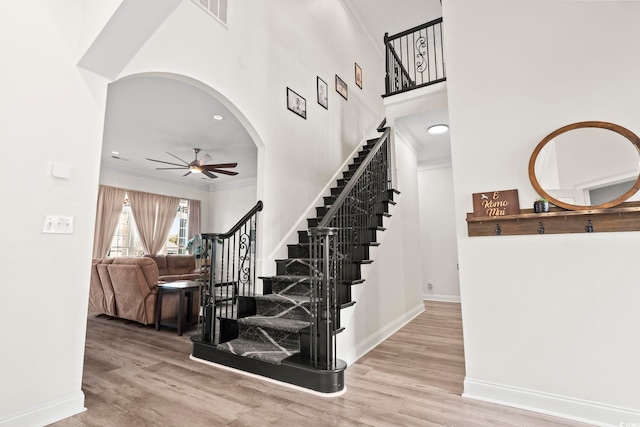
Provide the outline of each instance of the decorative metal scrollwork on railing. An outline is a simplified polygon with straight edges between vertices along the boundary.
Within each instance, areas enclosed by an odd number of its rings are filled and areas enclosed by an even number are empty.
[[[416,42],[415,48],[416,52],[416,69],[419,73],[423,73],[426,70],[428,62],[427,57],[428,54],[427,49],[426,37],[420,36]]]
[[[372,148],[320,222],[317,227],[309,229],[311,266],[310,271],[312,288],[311,308],[313,312],[310,338],[312,362],[318,367],[324,369],[333,369],[336,360],[335,332],[338,327],[338,312],[340,305],[348,301],[343,300],[341,289],[354,279],[354,261],[362,260],[362,247],[372,241],[380,216],[384,211],[384,203],[389,200],[389,192],[391,188],[391,175],[389,157],[389,129],[387,128]]]
[[[385,34],[384,40],[386,52],[386,91],[385,96],[440,82],[446,80],[443,52],[442,23],[442,17],[427,23],[402,32],[392,36]]]
[[[228,233],[205,233],[201,235],[204,254],[202,271],[201,312],[199,323],[199,332],[202,342],[214,344],[221,328],[217,320],[224,319],[235,319],[237,312],[238,296],[255,296],[256,268],[256,242],[257,212],[262,211],[263,205],[260,200]]]

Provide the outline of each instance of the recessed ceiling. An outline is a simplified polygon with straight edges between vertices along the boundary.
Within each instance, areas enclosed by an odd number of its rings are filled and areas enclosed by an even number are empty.
[[[257,166],[257,148],[249,134],[229,110],[209,93],[184,81],[158,76],[142,76],[123,79],[109,85],[106,112],[101,167],[162,181],[174,182],[181,185],[206,188],[241,182],[255,181]],[[198,159],[207,154],[212,158],[211,163],[224,163],[237,162],[238,166],[231,170],[238,172],[237,176],[218,175],[216,179],[205,178],[201,175],[194,174],[184,177],[184,170],[155,170],[164,165],[144,159],[150,158],[175,163],[182,163],[166,152],[168,152],[188,162],[195,160],[194,148],[201,148]],[[224,120],[214,120],[215,115],[223,116]]]

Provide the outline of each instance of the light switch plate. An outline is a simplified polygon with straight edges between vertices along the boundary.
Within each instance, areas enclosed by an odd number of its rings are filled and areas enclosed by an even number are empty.
[[[73,234],[74,228],[74,216],[68,216],[46,215],[42,231],[44,233],[69,234]]]

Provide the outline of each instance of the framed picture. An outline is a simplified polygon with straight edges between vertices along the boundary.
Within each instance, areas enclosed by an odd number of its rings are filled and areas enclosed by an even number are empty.
[[[346,101],[348,98],[348,88],[346,83],[337,75],[336,74],[335,79],[336,90]]]
[[[360,66],[356,63],[355,64],[355,82],[357,86],[361,89],[362,89],[362,70]]]
[[[287,108],[301,117],[305,119],[307,115],[306,110],[306,100],[294,91],[287,87]]]
[[[318,76],[317,79],[317,101],[320,105],[326,109],[328,109],[328,87],[327,83]]]

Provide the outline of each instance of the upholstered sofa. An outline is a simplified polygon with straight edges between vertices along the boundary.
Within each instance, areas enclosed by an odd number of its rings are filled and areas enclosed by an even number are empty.
[[[146,257],[119,257],[113,258],[93,259],[92,264],[89,303],[89,312],[95,314],[105,314],[111,316],[135,321],[146,325],[155,323],[156,299],[158,288],[159,275],[157,266],[153,259]],[[162,319],[169,319],[176,316],[178,307],[178,293],[168,293],[162,300]]]
[[[197,280],[200,276],[200,270],[196,268],[195,255],[170,255],[145,255],[143,256],[153,259],[158,267],[159,277],[159,281],[169,282],[183,280]]]

